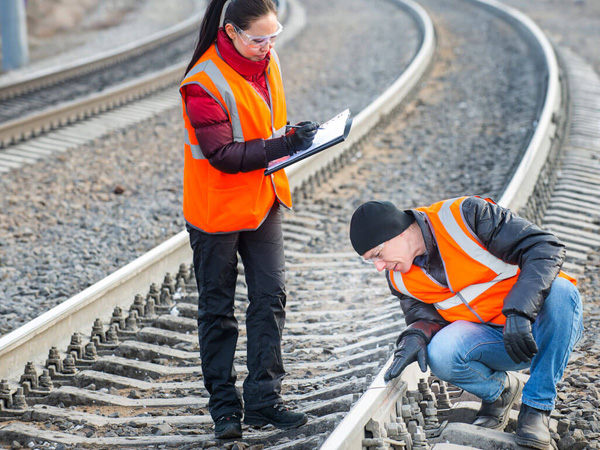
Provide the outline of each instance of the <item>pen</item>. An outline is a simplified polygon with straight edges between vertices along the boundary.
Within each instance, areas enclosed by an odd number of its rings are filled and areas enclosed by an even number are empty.
[[[306,125],[301,126],[293,125],[286,125],[287,128],[301,128],[305,126]],[[317,128],[318,129],[325,129],[319,125]]]

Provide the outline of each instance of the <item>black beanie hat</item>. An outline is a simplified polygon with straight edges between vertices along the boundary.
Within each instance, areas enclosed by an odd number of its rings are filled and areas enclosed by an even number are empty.
[[[380,244],[389,240],[405,231],[414,221],[414,217],[395,207],[391,202],[370,201],[358,207],[351,218],[350,227],[350,238],[352,245],[357,253],[361,255]]]

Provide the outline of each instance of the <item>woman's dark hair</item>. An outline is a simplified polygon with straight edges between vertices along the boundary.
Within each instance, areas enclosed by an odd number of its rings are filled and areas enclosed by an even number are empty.
[[[276,7],[272,0],[232,0],[225,12],[224,23],[231,22],[243,30],[249,28],[254,20],[258,19],[270,13],[277,13]],[[216,40],[223,8],[227,0],[211,0],[205,12],[199,33],[198,41],[192,58],[186,70],[186,75],[204,53],[205,53]]]

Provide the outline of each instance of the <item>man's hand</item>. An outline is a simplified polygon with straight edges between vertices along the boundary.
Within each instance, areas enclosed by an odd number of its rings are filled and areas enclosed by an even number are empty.
[[[531,323],[529,319],[523,316],[513,314],[509,314],[506,319],[503,335],[504,345],[508,354],[515,363],[529,362],[538,351],[537,346],[532,334]]]
[[[424,338],[419,334],[414,333],[412,334],[408,334],[402,338],[395,351],[394,359],[384,376],[384,380],[387,381],[399,376],[404,369],[412,362],[417,361],[422,372],[426,372],[428,363],[427,362],[427,345]]]

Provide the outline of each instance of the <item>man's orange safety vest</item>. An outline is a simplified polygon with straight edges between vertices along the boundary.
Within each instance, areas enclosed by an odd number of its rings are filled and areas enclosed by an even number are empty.
[[[183,117],[185,126],[183,211],[186,221],[191,225],[207,233],[221,233],[257,229],[265,219],[276,198],[289,209],[292,205],[290,189],[286,173],[282,170],[266,177],[262,169],[244,173],[228,174],[213,168],[203,154],[187,114],[183,87],[190,84],[197,84],[219,103],[230,119],[233,132],[233,141],[240,142],[261,138],[266,139],[282,135],[287,121],[286,105],[278,57],[271,49],[271,59],[266,71],[266,79],[271,102],[270,106],[263,98],[247,81],[221,58],[214,43],[186,75],[180,86],[183,108]]]
[[[472,233],[461,214],[461,204],[467,197],[440,201],[428,207],[415,208],[425,213],[433,229],[434,235],[445,270],[448,286],[442,286],[420,267],[413,265],[407,273],[389,271],[389,278],[393,287],[398,292],[429,304],[433,304],[442,317],[451,323],[458,320],[503,325],[507,319],[502,313],[504,299],[517,280],[520,271],[517,265],[508,264],[491,254]],[[576,284],[576,280],[561,271],[559,275]]]

